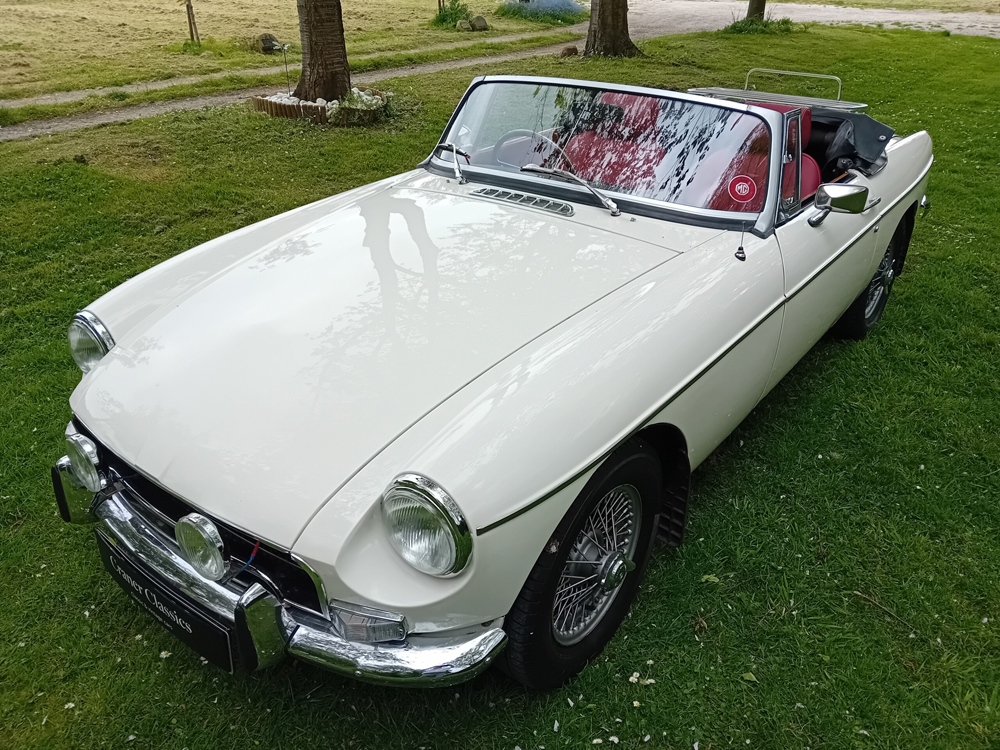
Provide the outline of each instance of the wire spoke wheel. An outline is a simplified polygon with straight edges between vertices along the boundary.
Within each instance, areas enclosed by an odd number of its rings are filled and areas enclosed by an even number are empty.
[[[866,297],[865,315],[866,319],[871,319],[885,303],[889,295],[895,276],[895,242],[891,242],[882,259],[877,270],[868,287]]]
[[[573,678],[604,649],[626,616],[637,593],[652,552],[663,491],[663,471],[655,448],[638,437],[629,438],[596,469],[548,539],[503,623],[509,641],[498,662],[503,670],[521,683],[539,691],[553,689]]]
[[[642,520],[642,505],[639,491],[631,484],[621,484],[608,491],[596,505],[586,520],[570,551],[557,584],[552,611],[552,625],[554,638],[560,645],[569,646],[579,642],[593,630],[610,608],[627,574],[635,568],[634,558]]]

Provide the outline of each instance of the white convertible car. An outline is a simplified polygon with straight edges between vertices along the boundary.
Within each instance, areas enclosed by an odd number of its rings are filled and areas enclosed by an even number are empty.
[[[496,76],[475,79],[430,156],[415,170],[303,207],[218,238],[148,270],[98,299],[75,317],[68,331],[72,353],[85,375],[72,395],[66,454],[53,469],[54,493],[66,521],[96,524],[97,542],[109,573],[152,616],[209,660],[228,670],[261,669],[288,655],[356,678],[390,684],[436,686],[468,679],[494,662],[530,688],[549,689],[573,677],[605,646],[630,608],[657,537],[676,546],[684,532],[690,474],[827,330],[860,339],[881,316],[894,279],[900,273],[933,158],[926,131],[899,138],[852,103],[720,88],[689,93],[552,78]]]

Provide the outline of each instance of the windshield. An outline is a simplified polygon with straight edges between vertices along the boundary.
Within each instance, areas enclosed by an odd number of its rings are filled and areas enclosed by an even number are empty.
[[[472,90],[442,142],[453,143],[468,156],[460,156],[462,167],[483,167],[515,173],[528,164],[570,171],[599,189],[702,209],[758,213],[763,207],[768,173],[770,138],[767,126],[761,117],[737,110],[676,99],[616,92],[595,88],[521,82],[486,82]],[[437,152],[445,161],[452,158],[450,153]]]

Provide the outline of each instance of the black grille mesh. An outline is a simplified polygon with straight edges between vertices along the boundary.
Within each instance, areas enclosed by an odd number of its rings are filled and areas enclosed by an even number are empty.
[[[259,539],[199,510],[147,479],[104,446],[77,421],[75,426],[93,440],[98,449],[101,465],[126,487],[131,500],[139,504],[138,511],[158,528],[160,532],[172,539],[174,523],[188,513],[197,512],[210,518],[220,531],[232,567],[238,569],[246,563]],[[283,600],[317,613],[322,613],[319,592],[309,573],[285,551],[260,542],[260,547],[251,565],[237,579],[260,583]]]

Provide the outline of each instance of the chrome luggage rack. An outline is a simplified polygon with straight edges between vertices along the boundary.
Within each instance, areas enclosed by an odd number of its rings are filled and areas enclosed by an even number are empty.
[[[838,76],[759,68],[753,68],[747,74],[744,89],[736,89],[721,87],[704,87],[687,89],[689,93],[716,98],[750,102],[763,102],[805,107],[818,107],[849,112],[859,112],[867,109],[867,104],[841,100],[843,82]],[[833,80],[838,84],[837,99],[832,99],[782,94],[753,90],[749,88],[750,78],[753,73],[763,73],[779,75],[788,75]]]

